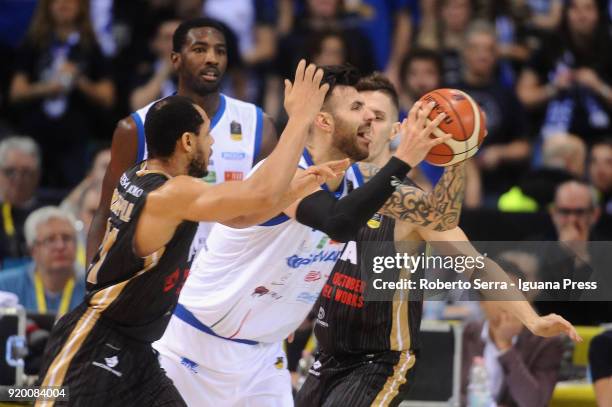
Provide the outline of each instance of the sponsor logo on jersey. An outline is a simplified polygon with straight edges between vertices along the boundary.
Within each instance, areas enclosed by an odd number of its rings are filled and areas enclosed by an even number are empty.
[[[325,318],[325,309],[321,306],[320,306],[317,317],[320,321],[321,320]]]
[[[241,124],[236,121],[232,121],[230,124],[230,138],[234,141],[241,141],[242,139],[242,133]]]
[[[242,181],[243,179],[243,172],[235,171],[225,171],[224,174],[224,180],[227,181]]]
[[[309,292],[302,292],[297,296],[296,300],[307,304],[314,304],[318,298],[318,294],[313,293]]]
[[[256,288],[255,288],[252,294],[250,295],[254,296],[258,296],[260,297],[269,293],[269,289],[268,289],[264,286],[260,286]]]
[[[377,229],[380,227],[382,219],[382,215],[378,214],[380,213],[375,213],[371,219],[367,221],[367,226],[372,229]]]
[[[228,160],[241,160],[245,158],[246,158],[246,153],[242,152],[222,152],[222,158]]]
[[[275,300],[282,298],[282,295],[281,295],[274,291],[270,291],[267,287],[263,286],[258,286],[258,287],[254,289],[253,293],[250,295],[253,297],[262,297],[266,295],[268,295]]]
[[[315,254],[312,254],[306,258],[301,257],[297,255],[293,255],[287,258],[287,265],[292,268],[298,268],[302,266],[305,266],[320,262],[336,262],[341,252],[336,250],[332,251],[322,250]]]
[[[321,272],[317,271],[310,271],[305,275],[304,280],[304,281],[309,282],[313,282],[321,279]]]
[[[182,357],[181,360],[181,364],[186,367],[192,372],[195,374],[199,373],[198,372],[197,369],[199,365],[195,362],[185,357]]]

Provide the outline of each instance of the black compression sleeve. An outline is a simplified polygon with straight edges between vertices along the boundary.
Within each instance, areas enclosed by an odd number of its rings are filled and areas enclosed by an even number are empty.
[[[329,193],[325,191],[319,191],[303,198],[296,210],[296,219],[303,224],[322,231],[335,240],[344,242],[353,239],[358,231],[383,205],[395,190],[395,182],[400,182],[411,167],[400,159],[392,157],[390,161],[367,183],[338,201]]]

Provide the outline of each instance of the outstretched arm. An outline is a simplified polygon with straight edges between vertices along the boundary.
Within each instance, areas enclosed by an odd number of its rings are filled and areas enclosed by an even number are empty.
[[[389,198],[381,209],[381,213],[392,218],[439,231],[452,229],[458,225],[465,189],[465,162],[446,167],[442,176],[432,191],[426,192],[415,186],[402,184],[396,188],[396,192]],[[371,178],[380,170],[371,164],[360,163],[360,168],[365,178]]]
[[[493,282],[506,282],[508,289],[488,290],[482,292],[486,300],[490,299],[495,300],[495,304],[517,317],[533,334],[545,337],[555,336],[563,333],[567,335],[574,341],[581,341],[581,339],[573,326],[567,321],[557,314],[550,314],[540,317],[522,294],[514,285],[504,270],[492,260],[481,255],[473,246],[461,228],[457,227],[444,231],[437,231],[422,227],[416,229],[420,236],[440,252],[446,255],[456,255],[469,256],[473,258],[484,257],[485,266],[482,271],[482,279]],[[473,270],[466,269],[466,277],[471,277]]]

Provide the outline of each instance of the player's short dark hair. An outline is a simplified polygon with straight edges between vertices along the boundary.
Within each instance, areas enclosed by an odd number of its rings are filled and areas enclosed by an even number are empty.
[[[360,78],[359,70],[350,64],[344,64],[340,65],[330,65],[319,67],[325,71],[322,79],[321,84],[329,83],[329,89],[324,100],[327,102],[333,91],[336,86],[344,86],[355,87]]]
[[[222,33],[227,44],[228,38],[228,28],[224,24],[217,20],[209,18],[201,17],[183,21],[176,29],[173,36],[173,52],[180,52],[185,44],[187,36],[190,30],[196,28],[208,27],[213,28]]]
[[[145,133],[149,157],[154,158],[166,158],[171,156],[174,152],[176,143],[185,132],[191,132],[199,135],[200,128],[204,121],[202,117],[191,100],[183,96],[171,96],[160,100],[153,104],[146,115],[145,124]]]
[[[379,72],[375,72],[371,74],[360,79],[356,85],[356,89],[360,92],[367,91],[379,91],[385,94],[390,98],[392,103],[399,112],[399,100],[397,92],[394,86],[386,76]]]
[[[423,60],[430,61],[436,68],[441,78],[443,71],[443,64],[442,59],[439,53],[433,50],[429,49],[421,49],[417,48],[407,54],[402,61],[400,65],[400,81],[403,83],[412,63],[417,60]]]
[[[604,136],[598,138],[592,143],[591,148],[591,152],[595,146],[603,145],[612,148],[612,136]]]

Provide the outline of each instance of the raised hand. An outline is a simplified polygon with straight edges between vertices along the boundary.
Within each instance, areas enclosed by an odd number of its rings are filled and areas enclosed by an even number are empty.
[[[408,118],[403,121],[400,127],[401,141],[395,154],[395,156],[413,167],[417,165],[424,159],[431,148],[444,142],[452,137],[449,133],[441,137],[431,138],[429,137],[446,116],[444,113],[438,114],[434,120],[427,124],[427,118],[435,105],[434,103],[424,104],[419,101],[414,104],[408,115]]]
[[[332,161],[328,162],[318,165],[311,166],[306,169],[303,174],[308,177],[313,177],[318,186],[330,180],[344,175],[345,170],[349,167],[350,163],[350,159],[344,159],[342,160]]]
[[[538,317],[531,323],[525,326],[535,335],[546,337],[556,336],[560,334],[566,334],[573,342],[581,342],[582,338],[578,334],[573,325],[559,315],[553,313],[547,315]]]
[[[321,81],[324,73],[322,69],[318,68],[313,64],[306,65],[306,61],[302,59],[299,63],[297,67],[293,83],[285,79],[285,94],[284,105],[289,117],[299,116],[309,121],[314,119],[316,115],[321,109],[326,95],[329,88],[328,84],[321,85]]]

